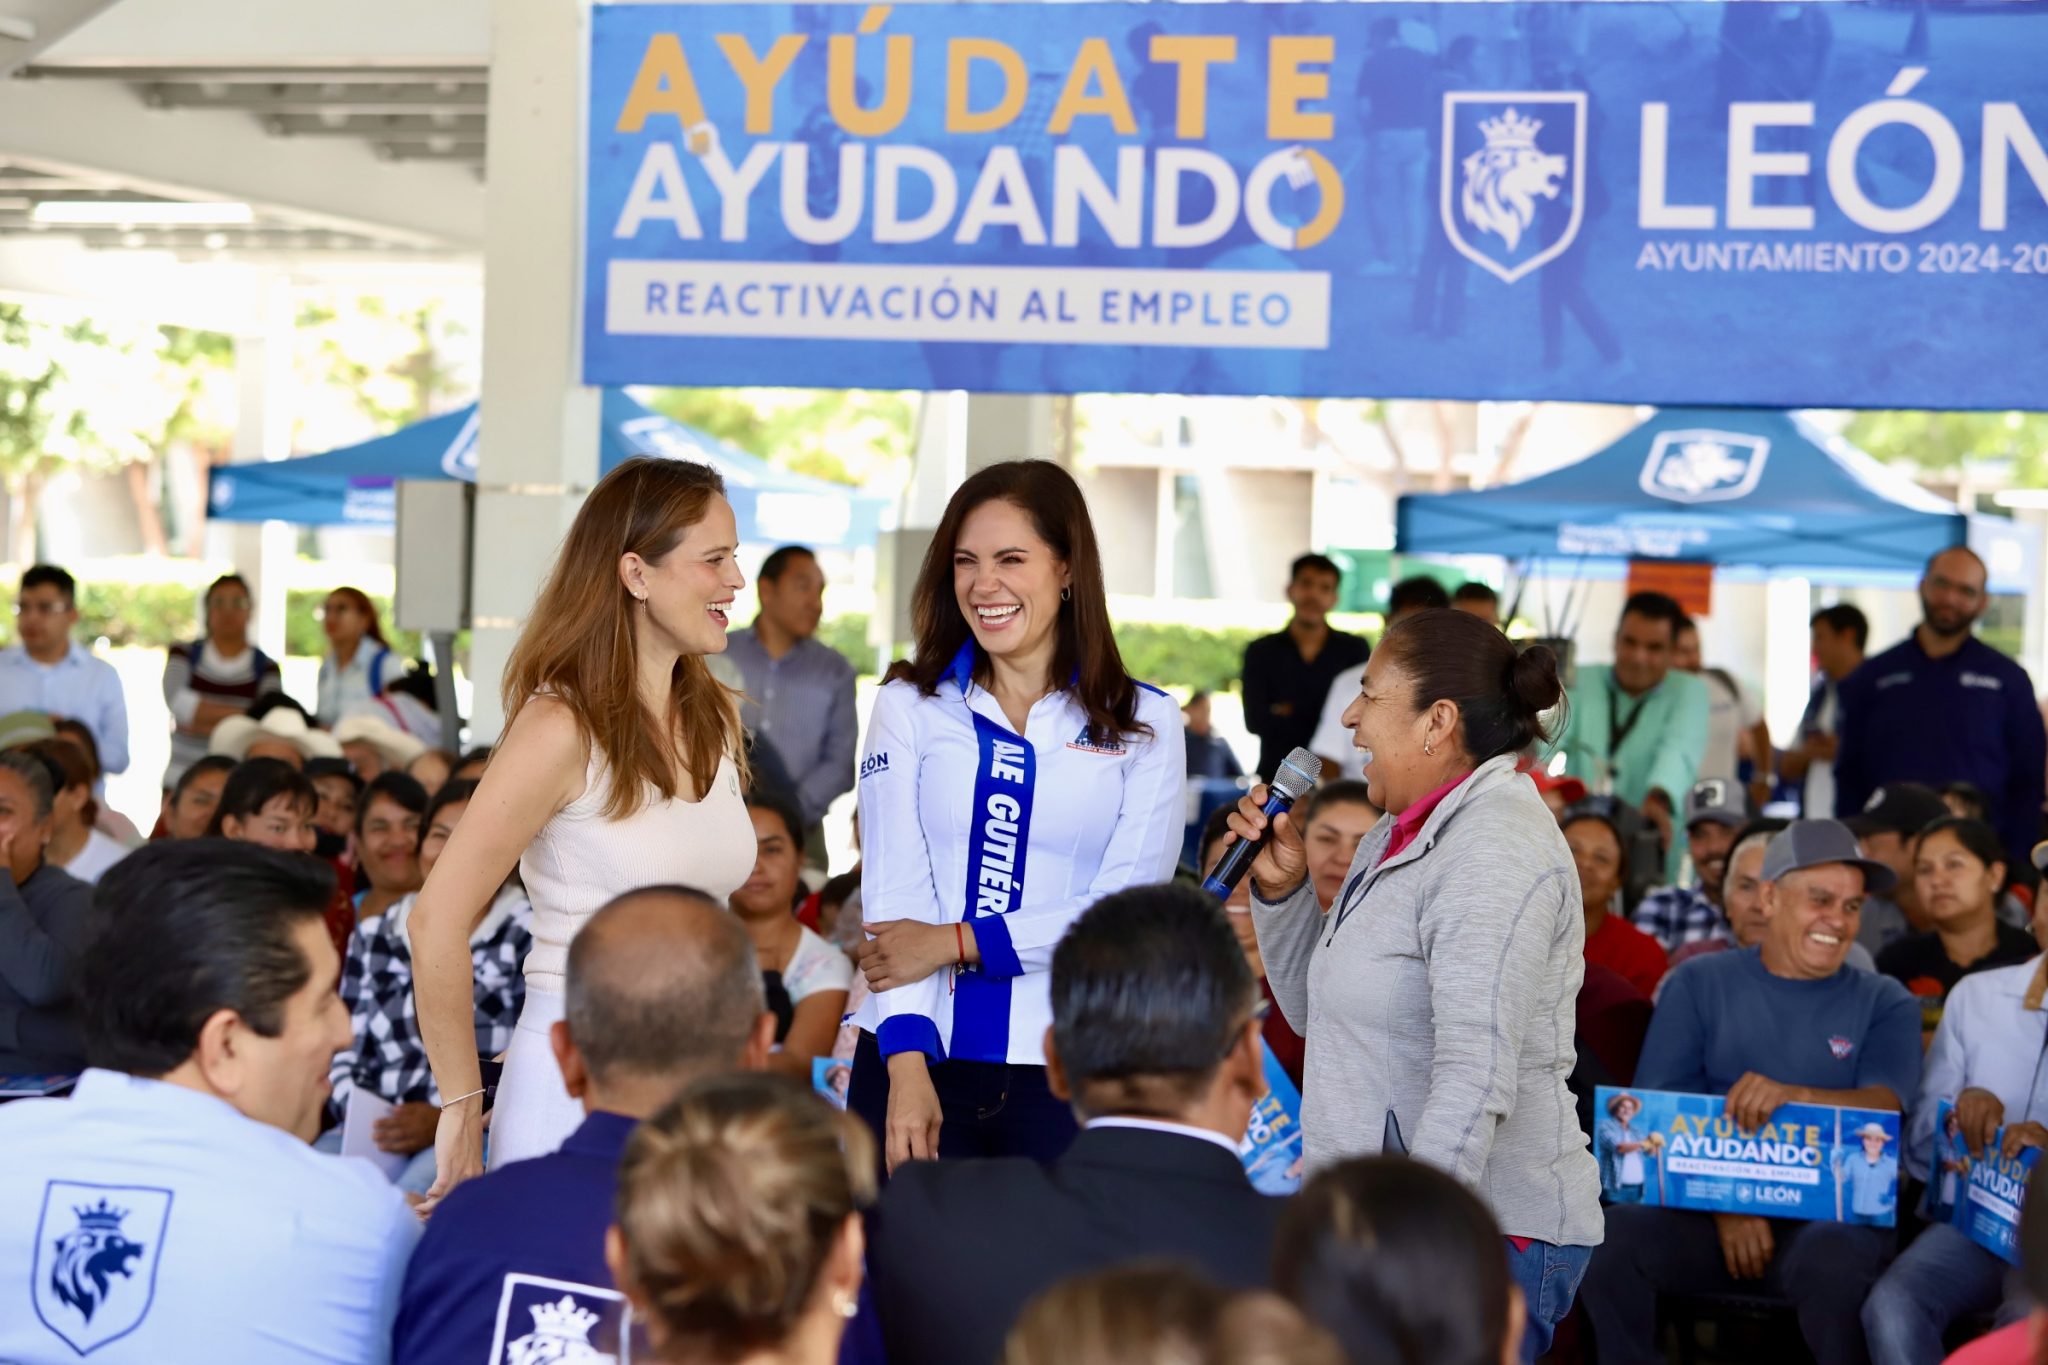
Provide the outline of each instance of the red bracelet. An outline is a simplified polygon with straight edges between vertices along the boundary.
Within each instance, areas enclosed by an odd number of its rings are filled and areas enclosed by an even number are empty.
[[[956,936],[957,966],[964,968],[966,964],[964,945],[963,922],[956,922],[955,926]]]

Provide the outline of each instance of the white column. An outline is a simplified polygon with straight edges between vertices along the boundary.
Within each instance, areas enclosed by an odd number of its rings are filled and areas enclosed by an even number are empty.
[[[472,733],[479,744],[495,741],[504,721],[498,690],[505,663],[582,496],[598,478],[599,392],[579,384],[577,277],[585,63],[589,8],[585,0],[492,0],[491,87],[488,124],[482,417],[472,583]]]
[[[878,563],[878,591],[868,642],[884,650],[911,639],[909,594],[930,539],[950,497],[968,474],[995,463],[1020,458],[1053,458],[1053,416],[1050,396],[942,391],[925,394],[900,530],[886,534]]]
[[[236,337],[237,418],[232,449],[233,462],[275,461],[290,457],[294,399],[293,347],[295,323],[295,293],[285,280],[269,280],[262,295],[260,330]],[[231,564],[251,582],[253,609],[250,636],[263,651],[280,660],[285,653],[287,582],[297,543],[294,529],[283,522],[209,524],[206,548],[209,560]]]
[[[1774,745],[1781,749],[1791,747],[1811,691],[1813,679],[1811,645],[1812,586],[1803,576],[1770,580],[1766,593],[1765,685],[1767,702],[1766,717]]]

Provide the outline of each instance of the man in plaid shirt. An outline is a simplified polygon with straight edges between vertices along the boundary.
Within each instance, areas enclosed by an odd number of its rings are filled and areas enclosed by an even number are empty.
[[[408,895],[388,912],[359,924],[350,937],[339,990],[352,1015],[354,1043],[332,1059],[329,1121],[336,1124],[318,1145],[339,1152],[340,1124],[351,1090],[359,1087],[399,1106],[375,1125],[374,1136],[381,1150],[409,1156],[411,1161],[396,1183],[408,1193],[423,1194],[435,1178],[434,1140],[440,1104],[415,1012],[411,953],[407,925],[416,895]],[[502,890],[470,936],[474,983],[476,1045],[479,1057],[496,1057],[508,1048],[524,998],[523,962],[531,944],[530,907],[522,890],[510,885]]]
[[[1738,783],[1721,777],[1698,781],[1686,796],[1684,812],[1690,855],[1697,882],[1693,887],[1670,886],[1650,892],[1637,907],[1631,919],[1636,927],[1656,939],[1668,954],[1690,944],[1713,941],[1734,942],[1722,905],[1728,862],[1738,831],[1750,820],[1746,796]]]

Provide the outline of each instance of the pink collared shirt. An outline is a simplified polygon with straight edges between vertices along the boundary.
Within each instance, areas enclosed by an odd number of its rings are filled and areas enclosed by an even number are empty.
[[[1415,840],[1429,817],[1441,802],[1470,776],[1469,772],[1452,779],[1414,803],[1397,817],[1390,839],[1380,861],[1384,863],[1404,850]]]

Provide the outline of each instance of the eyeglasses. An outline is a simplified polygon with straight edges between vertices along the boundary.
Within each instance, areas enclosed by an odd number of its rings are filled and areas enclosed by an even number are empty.
[[[15,612],[18,617],[33,616],[58,616],[72,610],[72,604],[61,602],[17,602]]]

